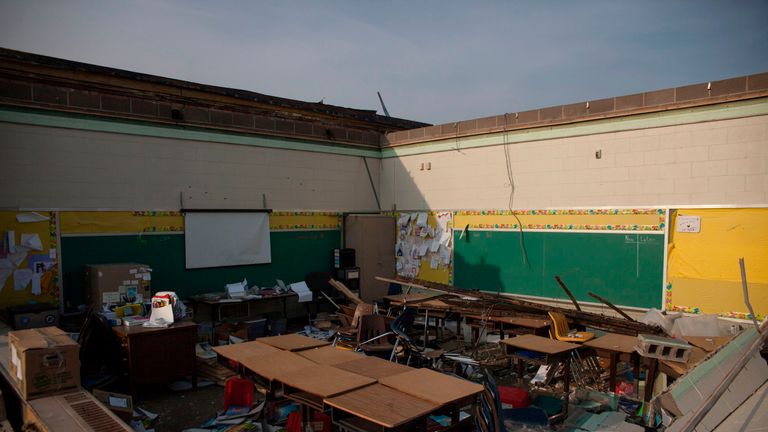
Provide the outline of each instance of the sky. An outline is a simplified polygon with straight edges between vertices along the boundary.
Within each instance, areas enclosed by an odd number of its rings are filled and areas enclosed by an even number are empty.
[[[0,0],[0,47],[190,81],[247,90],[282,97],[382,112],[376,92],[380,91],[391,116],[437,124],[710,81],[768,71],[768,1],[597,0],[569,1],[389,1],[123,0]]]

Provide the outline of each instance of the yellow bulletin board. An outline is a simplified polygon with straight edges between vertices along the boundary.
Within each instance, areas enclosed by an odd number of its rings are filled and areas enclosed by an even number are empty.
[[[665,211],[661,209],[566,209],[562,210],[495,210],[461,211],[456,212],[454,226],[459,230],[463,230],[466,226],[470,229],[518,229],[521,223],[523,230],[572,230],[605,231],[663,231],[665,219]]]
[[[668,250],[667,290],[665,300],[667,309],[695,313],[705,313],[744,319],[750,318],[743,300],[740,269],[738,259],[744,257],[751,304],[759,320],[768,315],[768,208],[738,209],[680,209],[671,212],[670,235]],[[678,219],[682,216],[698,217],[699,232],[680,232],[686,228],[678,228]]]
[[[32,215],[32,212],[0,212],[0,234],[4,236],[10,231],[14,231],[14,242],[17,248],[17,253],[0,257],[0,275],[6,278],[0,280],[0,308],[31,303],[59,303],[60,282],[58,261],[59,257],[57,234],[57,217],[56,212],[48,212],[38,211],[33,214],[47,218],[45,220],[32,222],[21,222],[17,221],[17,215]],[[41,250],[31,249],[24,251],[21,247],[22,234],[35,234],[39,238]],[[37,274],[31,279],[25,283],[30,275],[30,271]],[[39,294],[36,290],[37,283],[39,279]]]
[[[424,257],[419,260],[420,264],[416,278],[436,283],[449,284],[453,284],[453,258],[451,252],[451,262],[447,265],[440,263],[437,268],[431,268],[431,259],[433,254],[427,253]],[[453,212],[427,212],[427,225],[434,227],[438,226],[437,213],[444,213],[451,216],[448,225],[448,232],[452,232],[452,225]],[[396,223],[397,235],[399,240],[401,236],[401,227]],[[396,221],[405,213],[393,213]],[[406,229],[408,237],[414,237],[412,229]],[[406,214],[414,215],[418,213],[425,213],[423,212],[410,212]],[[452,250],[452,240],[448,247]]]

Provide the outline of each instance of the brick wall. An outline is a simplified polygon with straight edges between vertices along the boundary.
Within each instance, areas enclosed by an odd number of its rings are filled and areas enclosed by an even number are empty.
[[[608,206],[737,205],[768,203],[768,116],[744,118],[532,142],[517,143],[509,145],[515,189],[513,207],[525,209]],[[510,189],[503,146],[492,146],[386,159],[382,161],[381,194],[383,208],[414,209],[507,209]],[[429,162],[431,169],[420,169]],[[601,158],[594,156],[599,149]]]

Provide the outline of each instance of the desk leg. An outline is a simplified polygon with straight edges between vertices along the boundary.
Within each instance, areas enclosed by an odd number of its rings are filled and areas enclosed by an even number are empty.
[[[429,314],[428,310],[425,310],[425,314],[424,333],[424,337],[423,348],[426,349],[427,342],[428,338],[428,328]]]
[[[609,367],[609,392],[615,392],[616,384],[616,377],[618,358],[618,354],[614,352],[610,352],[609,355],[610,364]]]
[[[523,360],[522,359],[518,359],[517,370],[518,375],[518,379],[522,381],[523,380],[525,365]]]
[[[564,382],[564,386],[565,398],[564,402],[563,411],[567,417],[568,410],[568,406],[570,391],[570,355],[565,357],[564,374],[565,372]]]
[[[650,401],[653,394],[653,388],[657,371],[658,364],[658,360],[654,358],[649,359],[650,363],[646,372],[646,377],[644,397],[644,401]]]

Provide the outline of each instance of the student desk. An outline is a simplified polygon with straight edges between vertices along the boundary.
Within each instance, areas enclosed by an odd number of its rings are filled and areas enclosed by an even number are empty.
[[[550,323],[548,320],[521,317],[507,316],[486,316],[471,314],[467,314],[463,315],[468,324],[472,326],[473,341],[476,341],[479,336],[479,328],[474,323],[478,321],[484,321],[489,323],[498,324],[500,329],[502,339],[504,338],[506,329],[515,335],[530,334],[538,335],[543,337],[547,335]]]
[[[282,305],[283,316],[287,316],[287,299],[297,295],[291,291],[286,293],[264,296],[260,298],[242,299],[218,299],[214,300],[202,299],[192,299],[196,308],[203,306],[211,311],[209,314],[211,320],[219,322],[228,319],[243,319],[252,316],[251,307],[259,303],[267,302],[273,300],[280,300]]]
[[[366,356],[361,358],[343,363],[334,364],[334,367],[378,380],[378,379],[407,372],[414,369],[412,367],[392,362],[371,356]]]
[[[579,345],[568,343],[528,334],[502,340],[499,342],[505,344],[507,355],[518,361],[518,377],[522,379],[524,372],[524,367],[525,363],[530,363],[542,365],[551,365],[557,362],[562,362],[564,366],[564,383],[563,392],[565,395],[565,399],[563,416],[567,415],[568,403],[568,397],[570,389],[570,356],[571,352],[579,348]]]
[[[583,346],[589,347],[595,349],[600,355],[608,358],[610,363],[609,370],[609,392],[614,392],[616,387],[616,370],[620,355],[628,355],[633,365],[633,370],[635,377],[639,379],[640,359],[640,355],[635,351],[634,347],[637,341],[637,337],[611,333],[605,335],[585,342]]]
[[[325,365],[315,364],[304,368],[282,373],[276,376],[275,380],[281,382],[283,386],[283,394],[288,398],[321,411],[324,407],[324,400],[331,397],[375,383],[374,379]]]
[[[284,335],[267,337],[256,339],[257,342],[269,345],[282,350],[289,351],[297,351],[331,345],[331,343],[327,341],[323,341],[316,339],[296,334],[288,334]]]
[[[119,340],[128,359],[128,369],[131,394],[136,398],[138,386],[149,384],[163,384],[191,374],[194,389],[197,384],[195,347],[197,339],[197,324],[188,321],[175,323],[167,328],[151,328],[139,326],[128,327],[124,326],[118,326],[111,328]]]
[[[426,430],[426,419],[428,415],[438,409],[440,405],[379,384],[373,384],[327,399],[325,403],[334,408],[332,412],[332,419],[334,423],[348,429],[360,431],[383,430],[400,430],[404,431],[417,430]]]
[[[296,352],[301,356],[321,365],[335,365],[342,363],[358,360],[366,357],[364,354],[344,349],[337,348],[332,346],[324,346],[322,347],[308,349]]]

